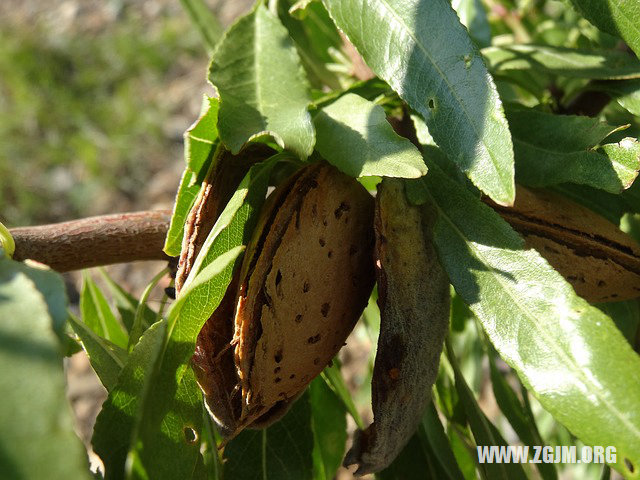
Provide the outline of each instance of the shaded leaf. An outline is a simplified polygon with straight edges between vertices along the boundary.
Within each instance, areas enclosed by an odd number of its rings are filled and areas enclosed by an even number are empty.
[[[212,97],[204,97],[200,117],[184,134],[185,152],[185,160],[186,166],[181,178],[177,193],[170,224],[163,250],[168,256],[179,256],[184,232],[184,225],[188,214],[201,188],[201,181],[216,152],[218,144],[218,130],[217,125],[219,106],[219,100]]]
[[[597,189],[583,185],[573,184],[562,184],[551,187],[551,190],[555,191],[590,209],[599,214],[613,223],[618,224],[622,216],[627,209],[623,196],[629,191],[625,190],[622,194],[616,195]]]
[[[130,331],[134,322],[137,309],[138,310],[140,303],[135,297],[125,290],[119,285],[108,275],[104,269],[99,269],[100,274],[104,280],[122,320],[122,322],[127,330]],[[149,305],[144,305],[143,320],[143,329],[147,328],[156,321],[157,313],[147,306]]]
[[[433,464],[431,463],[418,434],[414,434],[405,447],[396,458],[391,465],[376,475],[381,480],[400,480],[411,479],[438,480],[447,477],[441,477]]]
[[[0,392],[4,408],[0,409],[0,477],[9,479],[23,480],[44,478],[58,480],[90,478],[85,450],[81,442],[74,433],[71,410],[65,395],[65,384],[60,341],[52,327],[54,322],[50,312],[52,303],[66,302],[65,297],[54,299],[51,292],[60,292],[61,276],[50,271],[36,270],[3,257],[0,260],[0,367],[4,373],[0,377]],[[36,284],[30,277],[32,272],[38,279]]]
[[[571,2],[578,11],[593,24],[605,32],[621,37],[636,53],[640,58],[640,4],[634,1],[618,0],[571,0]]]
[[[456,389],[461,401],[464,406],[469,424],[474,437],[479,448],[483,446],[507,446],[507,443],[494,425],[489,420],[482,411],[477,403],[473,393],[467,384],[461,372],[454,354],[450,346],[447,341],[446,349],[449,361],[454,371]],[[485,471],[486,478],[495,479],[527,479],[526,475],[521,465],[517,463],[497,463],[481,463],[479,467]]]
[[[280,146],[296,153],[300,158],[305,158],[311,154],[316,139],[307,106],[310,101],[307,84],[295,46],[279,19],[258,2],[253,10],[234,24],[220,42],[214,54],[210,69],[209,79],[218,91],[221,101],[218,124],[221,140],[235,154],[239,152],[243,145],[253,138],[263,134],[271,135]]]
[[[167,320],[162,320],[151,326],[142,337],[129,356],[127,362],[118,378],[116,385],[111,390],[96,421],[92,440],[93,448],[103,461],[105,467],[106,479],[122,479],[126,476],[125,465],[129,451],[134,445],[143,413],[149,402],[156,400],[148,397],[154,378],[154,373],[160,358],[167,329]]]
[[[352,417],[359,429],[364,429],[365,427],[364,423],[355,405],[343,378],[337,361],[334,360],[333,364],[323,370],[322,377],[332,389],[337,396],[341,399],[346,409]]]
[[[296,401],[289,412],[278,422],[263,430],[244,430],[225,447],[224,455],[225,459],[223,474],[225,478],[231,478],[235,480],[255,479],[270,480],[311,480],[313,476],[313,460],[312,455],[314,442],[309,394],[305,393],[300,399]]]
[[[72,315],[69,315],[69,323],[79,338],[83,348],[89,358],[92,367],[100,379],[105,388],[109,391],[113,389],[117,382],[118,377],[127,360],[128,355],[127,351],[107,340],[97,335],[82,322],[77,319]]]
[[[314,459],[314,480],[324,479],[333,480],[345,454],[347,437],[346,408],[340,399],[325,382],[323,378],[318,377],[310,384],[308,393],[311,406],[311,411],[314,441],[313,455]]]
[[[640,306],[637,300],[627,300],[629,301],[607,303],[596,305],[599,309],[610,317],[632,346],[635,344],[640,324]]]
[[[589,117],[551,114],[536,110],[513,106],[506,110],[513,138],[516,161],[516,177],[519,182],[534,187],[544,187],[568,182],[582,184],[601,189],[611,193],[618,193],[632,184],[636,177],[640,168],[640,145],[636,139],[626,138],[619,143],[612,143],[599,146],[604,138],[620,129]]]
[[[608,317],[576,295],[570,285],[534,250],[525,250],[523,240],[492,210],[446,175],[426,158],[431,172],[424,179],[424,188],[439,210],[439,216],[435,229],[435,240],[439,255],[457,292],[472,309],[495,348],[544,407],[586,444],[597,445],[616,445],[618,453],[617,470],[628,473],[624,458],[637,465],[640,459],[640,359]],[[413,186],[421,188],[418,180]]]
[[[553,75],[590,79],[621,79],[640,78],[640,61],[624,52],[616,51],[605,51],[583,50],[541,45],[512,45],[501,47],[487,47],[481,51],[493,73],[499,73],[516,70],[543,72]]]
[[[589,90],[604,91],[617,101],[620,106],[621,106],[633,115],[640,116],[640,80],[628,80],[624,81],[613,81],[593,82],[588,85]]]
[[[356,47],[371,69],[383,79],[415,110],[423,117],[433,138],[481,190],[499,204],[512,204],[515,194],[512,144],[508,127],[493,81],[487,72],[480,54],[448,2],[444,0],[425,1],[375,0],[323,0],[336,24]]]
[[[501,412],[505,416],[524,445],[532,446],[535,445],[545,445],[538,431],[535,420],[528,409],[522,403],[504,377],[497,369],[494,354],[490,353],[489,357],[490,375],[493,392]],[[536,466],[545,480],[557,479],[557,473],[553,464],[539,463]]]
[[[433,402],[431,402],[425,411],[419,431],[421,435],[422,440],[428,442],[431,450],[441,466],[444,472],[446,472],[447,478],[454,479],[460,479],[464,478],[457,463],[455,456],[450,446],[449,441],[439,418]]]
[[[204,41],[204,43],[208,50],[213,50],[223,32],[222,28],[218,20],[204,0],[180,0],[183,7],[189,16],[192,22],[197,28]]]
[[[343,172],[356,178],[363,176],[379,176],[413,178],[419,178],[427,172],[427,168],[417,148],[407,139],[398,135],[387,121],[383,108],[357,95],[348,93],[330,105],[320,110],[314,117],[317,139],[316,148],[323,157]]]
[[[486,47],[491,44],[491,33],[489,24],[485,10],[481,0],[452,0],[452,6],[458,15],[462,24],[466,26],[471,37],[480,48]]]
[[[126,348],[128,340],[128,335],[112,311],[104,295],[85,270],[83,277],[83,285],[80,300],[80,309],[82,321],[95,333],[99,336],[108,340],[121,348]]]

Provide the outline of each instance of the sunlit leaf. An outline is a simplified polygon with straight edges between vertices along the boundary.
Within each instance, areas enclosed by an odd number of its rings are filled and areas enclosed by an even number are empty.
[[[319,111],[314,117],[317,139],[316,148],[323,157],[343,172],[354,177],[369,176],[379,176],[413,178],[419,178],[427,172],[427,168],[417,148],[408,140],[398,135],[387,121],[383,108],[357,95],[348,93],[341,97],[335,102]]]
[[[296,49],[287,31],[278,18],[259,2],[253,10],[235,23],[222,39],[214,53],[209,76],[211,83],[217,88],[221,101],[218,123],[221,141],[234,153],[238,153],[245,143],[257,136],[265,134],[271,135],[278,144],[304,158],[311,154],[315,140],[315,134],[307,106],[310,101],[307,83]]]
[[[431,134],[437,143],[479,188],[499,204],[512,204],[515,195],[512,145],[507,123],[493,82],[487,71],[481,56],[447,0],[435,0],[430,2],[390,0],[323,0],[336,24],[356,47],[368,65],[377,75],[383,79],[415,110],[424,118]]]
[[[586,444],[616,446],[618,453],[616,469],[628,473],[624,458],[636,466],[640,461],[640,359],[608,317],[576,295],[571,287],[536,251],[525,249],[523,240],[492,210],[471,193],[449,178],[434,164],[427,161],[430,171],[425,178],[421,193],[436,204],[439,214],[434,236],[439,255],[457,292],[471,308],[502,358],[516,371],[523,382],[544,407]],[[413,185],[420,188],[418,181]]]
[[[80,308],[82,321],[95,333],[99,336],[108,340],[121,348],[126,348],[128,340],[128,336],[124,328],[120,323],[112,311],[104,295],[97,285],[91,278],[86,271],[83,276],[83,286],[80,298]]]

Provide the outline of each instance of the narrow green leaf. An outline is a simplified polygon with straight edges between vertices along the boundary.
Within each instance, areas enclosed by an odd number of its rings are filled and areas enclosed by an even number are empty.
[[[136,312],[139,307],[139,302],[135,297],[125,290],[119,285],[107,274],[105,270],[101,268],[99,271],[106,285],[120,315],[122,322],[127,330],[130,331],[134,323]],[[145,304],[143,315],[143,328],[145,329],[155,322],[158,314]]]
[[[523,382],[547,410],[587,445],[616,445],[618,454],[617,470],[629,474],[624,462],[625,457],[634,465],[640,465],[640,359],[608,317],[576,295],[570,285],[534,250],[525,250],[523,240],[492,210],[471,193],[449,178],[427,158],[430,173],[424,178],[424,187],[438,208],[439,216],[435,229],[435,240],[439,255],[457,292],[470,307],[483,326],[487,335],[503,359],[516,371]]]
[[[452,0],[452,6],[458,15],[462,24],[466,26],[472,38],[480,48],[486,47],[491,44],[491,34],[490,27],[484,7],[481,0]]]
[[[233,25],[220,42],[214,54],[210,69],[209,80],[217,88],[221,101],[218,126],[221,140],[234,153],[238,153],[245,143],[257,136],[265,134],[271,135],[280,146],[296,153],[301,159],[311,155],[315,141],[314,129],[307,108],[310,101],[307,82],[295,46],[279,19],[258,2],[253,10]]]
[[[427,168],[418,150],[409,140],[398,135],[387,121],[383,107],[349,92],[330,105],[318,111],[314,118],[317,139],[316,148],[324,158],[345,173],[355,178],[363,176],[381,176],[411,178],[418,178],[426,174]]]
[[[493,392],[501,412],[505,416],[524,445],[532,446],[535,445],[545,445],[539,433],[534,419],[528,410],[521,402],[505,378],[498,370],[495,363],[494,354],[490,353],[489,356],[490,375]],[[552,480],[557,479],[557,473],[553,464],[541,463],[536,465],[542,477],[546,480]]]
[[[110,392],[116,384],[119,374],[126,363],[128,354],[125,350],[109,341],[98,336],[85,324],[70,314],[69,317],[69,322],[71,326],[80,339],[83,349],[87,353],[92,367],[100,379],[105,388]]]
[[[145,329],[145,314],[148,308],[146,303],[151,292],[161,279],[167,275],[169,269],[165,268],[154,276],[143,292],[141,296],[134,316],[134,320],[129,337],[127,348],[130,351],[138,341]]]
[[[614,98],[618,103],[621,106],[633,115],[640,116],[640,79],[636,80],[616,81],[590,82],[587,89],[605,92]]]
[[[420,431],[424,441],[428,442],[434,455],[447,475],[447,478],[455,480],[464,478],[462,473],[458,465],[454,454],[451,448],[443,427],[438,416],[438,413],[432,401],[425,411],[419,431]]]
[[[110,341],[121,348],[126,348],[128,339],[127,333],[117,319],[111,309],[104,295],[85,270],[83,277],[83,286],[80,298],[80,308],[82,320],[88,327],[98,335]]]
[[[606,80],[640,78],[640,61],[624,52],[616,51],[604,51],[584,50],[538,45],[512,45],[507,47],[486,47],[482,52],[492,72],[499,73],[516,70],[543,72],[554,75],[578,78]]]
[[[358,428],[363,429],[366,427],[358,411],[348,390],[336,361],[334,361],[332,365],[326,368],[322,373],[322,377],[342,401],[346,409],[352,417]]]
[[[129,450],[135,445],[136,437],[144,410],[148,404],[158,400],[149,396],[155,370],[159,361],[167,329],[167,320],[162,320],[151,326],[142,337],[129,356],[115,386],[110,392],[96,421],[92,442],[94,450],[100,457],[105,465],[106,479],[125,479],[125,465]]]
[[[176,198],[169,228],[163,249],[168,256],[176,256],[180,253],[186,218],[200,190],[202,177],[213,160],[218,146],[218,130],[217,126],[219,107],[219,99],[204,96],[200,116],[184,134],[185,152],[185,160],[186,166],[182,175]]]
[[[441,480],[446,477],[439,475],[438,466],[431,461],[418,434],[414,434],[405,447],[395,459],[390,466],[375,476],[381,480],[399,480],[412,479]]]
[[[571,2],[578,11],[589,21],[602,30],[613,35],[616,35],[623,39],[632,50],[640,57],[640,5],[638,2],[625,0],[571,0]]]
[[[264,430],[246,430],[241,433],[225,447],[224,478],[231,478],[235,480],[255,479],[268,480],[311,480],[313,476],[313,460],[312,455],[314,442],[309,394],[305,393],[292,407],[288,413],[281,420]]]
[[[0,367],[3,373],[0,377],[0,391],[3,407],[0,411],[0,477],[8,479],[47,479],[58,480],[90,478],[85,449],[74,433],[71,410],[65,395],[65,384],[60,341],[52,327],[51,310],[45,299],[46,291],[57,291],[62,280],[57,273],[33,269],[1,256],[0,261]],[[26,271],[32,270],[38,277],[37,285]],[[40,291],[40,287],[45,287],[45,291]],[[66,302],[63,294],[61,301]]]
[[[640,144],[636,139],[626,138],[619,143],[600,145],[604,138],[624,127],[615,127],[589,117],[551,114],[536,110],[513,106],[506,109],[507,117],[512,131],[516,161],[516,177],[519,182],[534,187],[544,187],[564,183],[574,183],[586,185],[601,189],[611,193],[618,193],[627,188],[633,183],[640,169]]]
[[[6,257],[12,258],[13,254],[15,250],[15,242],[11,234],[5,225],[0,222],[0,246],[3,250]]]
[[[158,374],[151,387],[148,401],[145,405],[139,432],[139,446],[136,452],[141,468],[149,478],[178,478],[194,470],[200,460],[200,442],[202,426],[202,396],[189,362],[194,351],[197,335],[205,322],[218,305],[230,280],[230,269],[244,248],[239,246],[221,255],[199,272],[189,285],[185,285],[181,294],[172,305],[168,313],[167,339],[159,358],[160,365]]]
[[[446,342],[447,357],[454,371],[456,389],[466,412],[470,427],[478,447],[487,446],[507,446],[507,443],[497,429],[484,414],[477,403],[473,393],[467,384],[463,376],[452,349],[448,341]],[[517,463],[485,463],[480,465],[480,468],[484,470],[487,478],[494,479],[503,479],[507,480],[516,479],[521,479],[526,480],[527,477],[521,465]]]
[[[637,300],[627,300],[629,301],[606,303],[596,305],[600,310],[611,318],[622,333],[632,346],[635,344],[640,324],[640,306]]]
[[[347,432],[346,415],[346,408],[341,400],[325,382],[323,378],[318,377],[309,386],[309,398],[311,406],[311,411],[314,442],[314,480],[333,480],[338,469],[341,465],[346,449]]]
[[[192,22],[197,28],[203,39],[205,45],[208,50],[212,51],[217,43],[223,32],[222,28],[219,22],[204,0],[180,0],[183,7],[189,16]]]
[[[447,0],[420,1],[380,0],[324,0],[327,9],[339,28],[344,32],[376,74],[386,81],[406,102],[424,118],[433,138],[481,190],[499,204],[512,204],[515,194],[512,144],[508,127],[495,86],[485,67],[481,56]]]
[[[340,90],[347,81],[353,82],[348,65],[337,63],[342,57],[341,51],[343,47],[343,41],[340,35],[321,2],[314,0],[294,3],[290,0],[279,0],[278,5],[278,11],[279,17],[295,44],[312,87],[320,89],[326,86],[334,90]]]

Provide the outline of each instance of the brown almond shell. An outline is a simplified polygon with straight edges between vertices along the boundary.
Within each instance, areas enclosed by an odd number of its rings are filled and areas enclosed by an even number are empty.
[[[264,212],[270,219],[264,230],[256,232],[256,239],[248,250],[243,267],[235,321],[236,341],[235,356],[242,387],[243,406],[242,424],[250,423],[276,406],[285,403],[302,392],[311,380],[320,373],[340,349],[365,307],[374,282],[372,259],[373,238],[372,231],[374,203],[372,198],[359,183],[328,164],[320,163],[306,167],[286,189],[274,192],[277,208]]]
[[[561,274],[571,283],[577,294],[592,303],[626,300],[640,297],[640,246],[630,237],[602,216],[556,193],[518,186],[515,204],[511,207],[493,206],[508,223],[523,236],[528,246],[535,249]]]

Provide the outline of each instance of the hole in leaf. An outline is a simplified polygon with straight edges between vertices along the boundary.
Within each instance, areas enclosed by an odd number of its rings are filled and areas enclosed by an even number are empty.
[[[183,428],[183,433],[185,440],[187,444],[192,445],[196,443],[198,439],[198,436],[196,432],[192,427],[187,426]]]
[[[435,107],[435,102],[433,98],[430,98],[428,101],[428,106],[430,109],[434,109]]]

